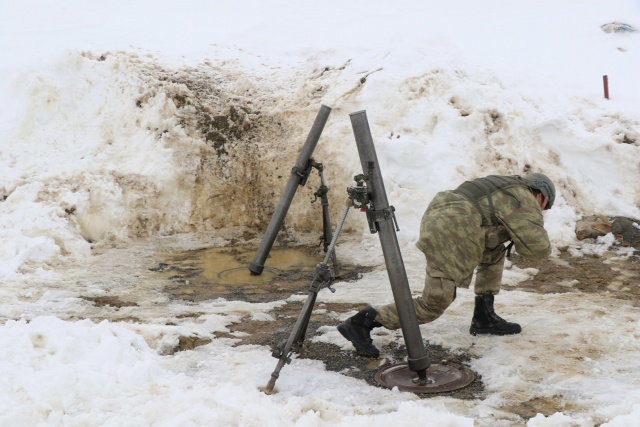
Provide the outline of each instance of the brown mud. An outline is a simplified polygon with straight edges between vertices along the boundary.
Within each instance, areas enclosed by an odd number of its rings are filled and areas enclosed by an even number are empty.
[[[540,271],[534,277],[509,288],[538,293],[559,293],[576,292],[606,294],[636,306],[640,306],[640,256],[632,256],[626,259],[621,259],[611,253],[605,253],[602,257],[596,256],[573,257],[567,252],[563,252],[556,258],[552,258],[542,263],[536,263],[530,262],[516,255],[512,257],[512,262],[520,268],[535,268]],[[566,280],[571,277],[571,281]]]
[[[247,266],[255,253],[255,247],[229,247],[194,251],[179,255],[158,265],[154,270],[167,277],[166,291],[174,297],[191,301],[200,301],[217,297],[252,302],[281,301],[294,294],[306,295],[317,263],[323,260],[322,249],[305,247],[273,248],[265,264],[265,272],[259,276],[249,275]],[[510,261],[519,268],[534,268],[539,271],[535,277],[508,288],[537,293],[554,293],[577,292],[606,294],[637,306],[640,305],[640,257],[620,258],[613,253],[606,253],[602,256],[575,257],[566,251],[541,263],[531,263],[514,254]],[[406,361],[406,349],[402,340],[380,347],[382,359],[359,358],[353,351],[345,351],[332,344],[310,341],[320,326],[338,326],[335,314],[347,313],[358,307],[348,304],[334,304],[318,303],[310,318],[305,343],[297,357],[322,361],[328,370],[363,380],[372,386],[380,387],[373,378],[380,367]],[[238,340],[237,345],[262,345],[272,347],[286,341],[302,308],[301,301],[290,301],[272,311],[275,322],[252,321],[247,319],[229,326],[230,332],[224,335]],[[568,409],[568,403],[558,399],[535,399],[501,409],[528,419],[538,413],[548,415]],[[472,357],[464,353],[453,353],[440,346],[426,342],[429,358],[435,363],[447,360],[468,365]],[[483,399],[485,395],[482,379],[479,375],[470,385],[458,390],[440,394],[459,399]],[[338,281],[358,280],[370,267],[343,265]],[[182,350],[206,343],[189,343]]]

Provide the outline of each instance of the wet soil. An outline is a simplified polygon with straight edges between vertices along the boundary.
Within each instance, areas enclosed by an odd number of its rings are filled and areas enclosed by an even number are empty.
[[[283,300],[296,293],[307,293],[317,265],[324,261],[325,254],[322,249],[302,246],[273,248],[269,253],[262,274],[254,275],[249,271],[248,266],[256,252],[257,247],[247,246],[208,248],[185,252],[161,263],[152,269],[169,279],[164,291],[176,298],[196,302],[223,297],[221,298],[257,303]],[[372,269],[340,263],[337,271],[329,260],[328,266],[334,273],[335,281],[347,281],[359,279],[363,273]]]
[[[324,260],[324,253],[320,248],[300,247],[278,247],[271,250],[265,264],[264,272],[257,276],[249,274],[248,266],[256,252],[256,247],[239,246],[235,247],[202,249],[186,252],[160,263],[152,269],[167,278],[165,291],[174,297],[194,302],[221,297],[227,299],[252,302],[284,301],[292,295],[307,295],[316,270],[316,265]],[[296,357],[321,360],[327,369],[363,380],[373,386],[380,386],[374,379],[376,373],[381,367],[406,362],[407,351],[403,343],[397,342],[380,348],[383,357],[379,359],[362,358],[351,351],[344,351],[335,345],[318,342],[309,342],[321,326],[338,326],[335,314],[351,312],[355,308],[350,304],[330,304],[323,303],[315,305],[306,330],[305,340]],[[275,322],[252,321],[247,319],[229,326],[230,333],[217,336],[238,339],[237,345],[262,345],[274,348],[278,345],[286,342],[303,307],[303,301],[291,301],[273,311]],[[452,354],[444,348],[424,342],[428,346],[429,358],[434,363],[449,361],[464,364],[471,359],[466,355]],[[481,378],[477,376],[476,380],[463,389],[439,394],[462,399],[481,398],[484,394]],[[335,280],[341,282],[361,279],[363,273],[371,271],[371,267],[356,266],[340,263]],[[175,351],[191,349],[193,343],[189,342],[185,349],[179,344]],[[330,262],[332,273],[336,271]],[[195,345],[207,344],[203,342]]]
[[[255,252],[255,248],[247,247],[202,250],[186,253],[160,263],[154,270],[167,278],[166,291],[174,297],[194,301],[220,297],[251,302],[282,301],[294,294],[307,295],[316,264],[323,260],[323,253],[316,248],[294,248],[274,249],[265,264],[279,267],[265,267],[265,278],[252,277],[237,270],[245,270]],[[606,294],[640,307],[640,256],[621,259],[614,253],[607,253],[602,256],[573,257],[567,250],[558,256],[539,263],[532,263],[514,254],[510,261],[519,268],[534,268],[539,271],[534,277],[509,288],[538,293],[554,293],[577,292]],[[406,361],[406,349],[402,340],[381,347],[382,359],[370,359],[357,356],[354,351],[345,351],[332,344],[310,341],[321,326],[338,326],[334,315],[352,311],[355,307],[351,304],[332,304],[320,303],[315,306],[309,321],[305,342],[296,357],[322,361],[329,370],[366,381],[370,386],[381,387],[375,380],[376,373],[382,367]],[[221,336],[231,337],[237,340],[236,345],[254,344],[274,347],[286,341],[303,306],[300,301],[289,301],[272,312],[276,322],[251,321],[247,319],[229,326],[230,332]],[[556,412],[571,409],[561,396],[556,399],[537,398],[501,409],[528,419],[539,413],[549,416]],[[472,356],[462,353],[453,354],[443,347],[425,341],[431,362],[451,361],[467,365]],[[438,394],[460,399],[484,399],[485,392],[481,376],[477,376],[471,384],[459,390]],[[358,280],[369,268],[343,264],[338,281]],[[218,268],[207,267],[207,260],[217,259]],[[207,343],[189,343],[178,351]],[[221,262],[221,257],[228,257],[231,261]],[[431,397],[435,394],[426,394],[422,397]]]
[[[406,348],[402,342],[394,342],[388,345],[378,346],[383,357],[377,359],[360,357],[353,350],[345,351],[334,345],[320,342],[309,342],[309,338],[313,336],[321,326],[337,326],[339,322],[323,313],[344,313],[352,311],[354,307],[350,304],[318,304],[315,309],[323,309],[314,311],[310,318],[305,341],[297,357],[323,361],[327,370],[336,372],[365,381],[372,386],[381,387],[375,380],[375,375],[380,368],[385,367],[406,361],[407,353]],[[231,325],[229,337],[237,338],[235,333],[240,332],[248,333],[236,345],[254,344],[274,347],[287,341],[297,318],[300,314],[303,304],[295,302],[287,304],[277,310],[276,322],[243,322]],[[431,344],[425,341],[428,351],[428,356],[433,363],[439,363],[443,361],[454,361],[464,365],[470,361],[470,357],[463,354],[453,354],[443,347]],[[481,377],[476,374],[476,378],[470,385],[458,390],[436,394],[449,396],[460,399],[469,399],[484,398],[484,389]],[[436,393],[424,394],[424,397],[434,396]]]
[[[601,257],[596,256],[574,257],[567,252],[562,252],[558,258],[550,259],[541,263],[530,262],[516,255],[512,256],[512,263],[520,268],[534,268],[540,271],[534,277],[509,288],[538,293],[559,293],[576,292],[606,294],[636,306],[640,306],[640,262],[640,256],[632,256],[627,259],[618,259],[614,254],[608,253]]]

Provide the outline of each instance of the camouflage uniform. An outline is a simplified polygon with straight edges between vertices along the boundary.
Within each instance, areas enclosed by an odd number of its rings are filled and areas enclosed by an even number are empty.
[[[427,261],[425,285],[422,295],[413,299],[419,324],[427,323],[437,319],[455,299],[457,287],[468,288],[476,269],[475,291],[476,295],[497,294],[500,290],[505,254],[505,243],[511,240],[519,254],[527,259],[535,261],[544,259],[549,256],[551,249],[547,233],[543,226],[543,216],[537,201],[528,187],[516,177],[495,177],[499,179],[510,180],[508,186],[491,193],[491,197],[478,197],[476,206],[473,201],[458,191],[462,186],[455,190],[438,193],[430,203],[421,221],[420,238],[416,245],[425,255]],[[376,320],[389,329],[397,329],[401,327],[395,304],[393,303],[376,309],[378,313]]]

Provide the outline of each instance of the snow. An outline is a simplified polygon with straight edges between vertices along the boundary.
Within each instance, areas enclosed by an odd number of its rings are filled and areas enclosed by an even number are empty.
[[[471,337],[466,331],[472,294],[464,291],[441,319],[420,328],[432,343],[475,354],[471,369],[481,374],[488,394],[484,400],[466,401],[443,397],[420,399],[412,394],[370,387],[363,382],[326,370],[320,362],[300,359],[285,367],[272,397],[260,393],[276,363],[267,347],[234,345],[235,339],[218,337],[192,351],[167,354],[180,335],[214,336],[245,316],[269,322],[271,309],[286,302],[259,304],[217,300],[194,304],[169,299],[147,269],[158,252],[225,244],[237,229],[219,225],[227,219],[237,228],[264,228],[254,206],[234,186],[240,174],[231,153],[215,161],[194,129],[195,112],[176,104],[189,78],[200,83],[199,97],[226,105],[212,88],[285,124],[285,131],[259,143],[240,160],[263,156],[286,170],[298,154],[297,142],[302,140],[321,104],[334,108],[318,146],[331,186],[348,186],[360,167],[347,114],[366,109],[390,202],[395,206],[401,231],[397,233],[413,291],[422,290],[423,257],[414,247],[421,215],[432,196],[465,180],[489,174],[515,174],[529,168],[550,175],[559,190],[555,206],[544,215],[555,254],[564,247],[574,256],[599,256],[612,249],[628,256],[611,235],[587,243],[575,241],[574,225],[583,215],[598,214],[640,218],[639,99],[640,34],[603,32],[601,25],[615,21],[640,27],[640,6],[633,0],[540,2],[499,0],[443,2],[433,0],[296,2],[289,0],[228,2],[124,1],[0,1],[0,274],[0,420],[2,425],[43,426],[384,425],[481,426],[505,426],[522,423],[500,408],[536,397],[562,396],[574,406],[550,416],[539,414],[526,422],[527,426],[634,426],[640,424],[639,309],[602,295],[578,294],[541,295],[508,289],[538,272],[508,265],[500,298],[505,317],[517,317],[524,331],[516,337]],[[386,272],[377,270],[355,283],[336,284],[336,293],[321,292],[319,301],[354,304],[391,302]],[[350,215],[348,224],[356,238],[339,243],[338,251],[360,265],[382,265],[379,243],[360,216]],[[139,306],[114,308],[110,319],[80,295],[133,295]],[[311,217],[306,202],[293,205],[292,228],[304,230]],[[325,327],[313,339],[351,348],[334,328]],[[403,339],[397,332],[376,330],[376,343]],[[200,194],[229,187],[212,203]],[[604,99],[602,77],[608,75],[610,99]],[[247,114],[244,123],[259,123],[262,118]],[[568,276],[562,286],[576,286],[576,280]]]

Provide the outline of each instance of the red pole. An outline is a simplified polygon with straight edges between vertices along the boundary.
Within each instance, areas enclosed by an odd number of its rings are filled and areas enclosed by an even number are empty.
[[[608,79],[608,78],[607,74],[603,76],[604,93],[604,97],[607,99],[609,99]]]

